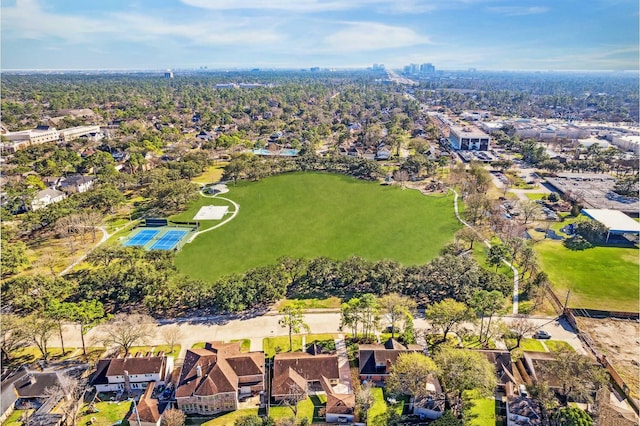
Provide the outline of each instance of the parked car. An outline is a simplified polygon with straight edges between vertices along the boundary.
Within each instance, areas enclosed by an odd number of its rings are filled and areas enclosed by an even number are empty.
[[[539,330],[534,333],[533,338],[538,339],[550,339],[551,337],[551,335],[547,332],[543,330]]]

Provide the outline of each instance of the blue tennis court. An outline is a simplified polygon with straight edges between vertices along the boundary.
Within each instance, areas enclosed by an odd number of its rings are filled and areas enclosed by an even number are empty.
[[[174,248],[179,242],[189,231],[175,230],[170,230],[161,236],[149,249],[156,250],[170,250]]]
[[[123,246],[127,247],[128,246],[143,246],[153,239],[159,232],[159,230],[155,230],[143,229],[124,243]]]

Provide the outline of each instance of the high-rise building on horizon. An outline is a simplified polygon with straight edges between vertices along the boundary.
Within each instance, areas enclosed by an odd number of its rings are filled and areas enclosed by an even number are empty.
[[[420,65],[420,72],[423,73],[431,74],[435,73],[435,67],[433,64],[429,63],[425,63]]]
[[[165,73],[164,74],[164,78],[168,78],[170,79],[174,78],[174,77],[173,73],[171,69],[167,69]]]

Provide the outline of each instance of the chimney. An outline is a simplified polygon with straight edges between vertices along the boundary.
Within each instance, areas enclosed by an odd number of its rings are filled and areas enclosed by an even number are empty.
[[[29,374],[28,377],[31,385],[35,385],[36,383],[36,379],[34,375],[33,374]]]
[[[129,372],[126,370],[123,371],[124,377],[124,391],[128,393],[129,392],[131,391],[130,382]]]
[[[197,377],[202,377],[202,370],[201,366],[198,365],[196,368],[196,371]]]

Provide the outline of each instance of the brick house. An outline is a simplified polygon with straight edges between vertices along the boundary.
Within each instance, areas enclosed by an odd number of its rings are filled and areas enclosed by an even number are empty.
[[[178,408],[188,414],[212,415],[217,413],[236,410],[241,399],[264,392],[264,377],[265,369],[264,352],[240,353],[241,342],[230,343],[212,342],[206,344],[205,349],[191,349],[187,351],[183,365],[181,369],[175,394]]]
[[[106,392],[123,391],[127,392],[146,389],[149,382],[154,382],[158,385],[164,385],[168,378],[173,368],[173,357],[168,357],[161,353],[154,357],[150,352],[145,355],[138,353],[134,356],[130,356],[123,358],[111,358],[99,360],[97,365],[95,374],[91,384],[95,386],[97,392]]]
[[[294,353],[281,353],[274,356],[274,367],[271,394],[275,401],[280,401],[292,395],[292,392],[298,395],[298,399],[304,399],[311,392],[323,391],[322,382],[324,378],[331,387],[339,384],[340,378],[337,355],[322,354],[302,352]]]
[[[424,351],[421,345],[403,345],[394,339],[389,339],[383,344],[369,344],[359,345],[359,350],[358,354],[360,379],[370,381],[381,382],[385,381],[390,372],[390,368],[395,362],[400,354],[404,353],[419,352]]]

